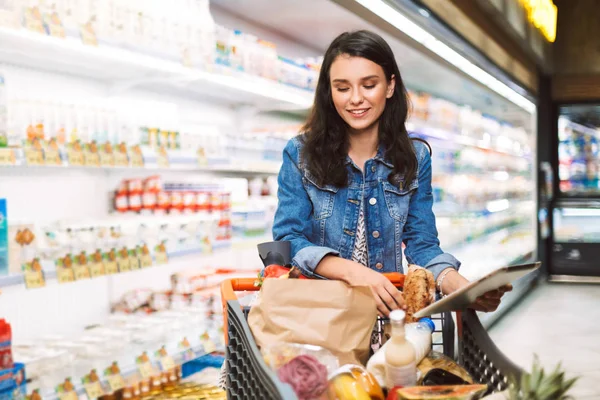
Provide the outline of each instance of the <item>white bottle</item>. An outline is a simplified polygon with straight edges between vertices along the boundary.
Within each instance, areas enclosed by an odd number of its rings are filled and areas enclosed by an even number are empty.
[[[384,350],[385,360],[386,385],[389,389],[397,386],[408,387],[415,386],[417,381],[416,355],[415,348],[411,343],[406,340],[405,328],[404,324],[406,313],[402,310],[395,310],[390,313],[390,321],[392,328],[392,334]]]
[[[405,329],[406,339],[411,343],[412,343],[415,349],[415,360],[418,365],[423,358],[431,351],[432,341],[432,334],[435,329],[435,326],[432,320],[428,318],[423,318],[417,322],[405,325]]]

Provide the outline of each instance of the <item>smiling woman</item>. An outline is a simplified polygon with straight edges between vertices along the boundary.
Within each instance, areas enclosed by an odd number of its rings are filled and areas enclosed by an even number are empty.
[[[433,274],[438,292],[444,296],[469,283],[457,272],[461,262],[441,250],[433,213],[432,176],[430,150],[423,142],[410,140],[405,125],[408,112],[408,97],[392,50],[380,36],[366,30],[340,34],[330,45],[325,55],[317,85],[313,111],[303,129],[303,134],[291,140],[286,146],[279,176],[278,206],[273,229],[274,240],[290,241],[292,264],[310,277],[342,280],[352,285],[367,285],[371,287],[381,315],[389,315],[391,310],[406,308],[402,295],[381,272],[402,272],[407,270],[403,265],[402,242],[406,246],[404,253],[408,262],[425,267]],[[504,292],[510,287],[488,293],[480,298],[472,307],[483,312],[496,310]]]

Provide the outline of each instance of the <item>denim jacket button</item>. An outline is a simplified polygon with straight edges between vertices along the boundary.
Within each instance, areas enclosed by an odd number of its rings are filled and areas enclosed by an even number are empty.
[[[380,234],[378,231],[374,231],[373,230],[372,235],[374,238],[379,238]]]
[[[377,263],[375,266],[376,268],[380,270],[383,269],[383,264],[381,263]]]
[[[377,199],[376,198],[372,198],[369,200],[369,204],[371,205],[375,205],[377,203]]]
[[[376,167],[374,164],[372,167],[371,165],[371,170],[373,173],[376,172]]]

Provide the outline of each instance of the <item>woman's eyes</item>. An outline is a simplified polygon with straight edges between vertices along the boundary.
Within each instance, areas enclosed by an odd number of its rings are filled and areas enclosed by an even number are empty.
[[[368,90],[374,89],[376,85],[374,84],[370,85],[364,85],[363,87]],[[338,87],[337,90],[339,92],[346,92],[350,89],[348,88],[342,88]]]

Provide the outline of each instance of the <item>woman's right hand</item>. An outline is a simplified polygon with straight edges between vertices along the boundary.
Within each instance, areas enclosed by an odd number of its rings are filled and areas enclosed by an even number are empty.
[[[336,256],[329,255],[323,258],[315,270],[316,273],[328,279],[341,280],[352,286],[369,286],[371,289],[375,298],[379,315],[388,317],[391,310],[406,309],[403,295],[390,281],[386,276],[359,263]]]
[[[353,286],[369,286],[371,289],[375,298],[379,315],[383,317],[388,317],[391,311],[399,309],[406,309],[403,293],[396,288],[385,275],[364,266],[358,263],[350,261],[354,264],[351,268],[351,272],[348,276],[347,283]]]

